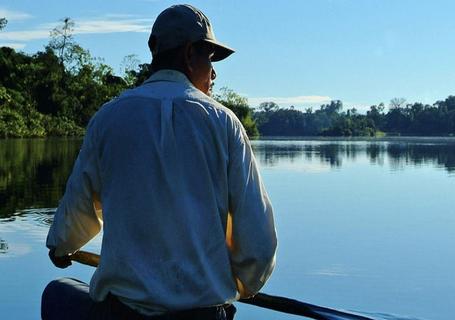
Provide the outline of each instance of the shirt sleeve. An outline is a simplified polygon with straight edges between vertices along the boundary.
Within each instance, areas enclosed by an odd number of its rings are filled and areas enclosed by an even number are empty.
[[[80,151],[66,186],[66,190],[64,195],[59,204],[47,237],[46,246],[49,248],[56,248],[55,255],[60,256],[73,253],[79,249],[99,233],[102,226],[102,213],[98,195],[100,188],[100,183],[97,156],[94,146],[93,119],[89,125]]]
[[[229,209],[232,228],[229,232],[232,239],[228,239],[228,246],[230,251],[233,274],[237,281],[241,282],[243,293],[239,290],[240,294],[254,294],[258,292],[269,278],[274,268],[277,243],[276,233],[274,224],[273,211],[270,201],[260,176],[250,143],[245,131],[239,121],[235,121],[230,141],[230,149],[228,170],[229,190]]]

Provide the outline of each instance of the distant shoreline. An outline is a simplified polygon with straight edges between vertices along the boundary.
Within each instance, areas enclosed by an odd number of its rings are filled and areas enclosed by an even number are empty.
[[[350,136],[260,136],[249,139],[254,142],[255,141],[396,141],[419,142],[425,142],[429,143],[434,142],[455,142],[455,136],[386,136],[379,137],[361,136],[348,137]],[[57,136],[35,137],[14,137],[0,138],[0,141],[17,140],[83,140],[83,135],[79,136]]]

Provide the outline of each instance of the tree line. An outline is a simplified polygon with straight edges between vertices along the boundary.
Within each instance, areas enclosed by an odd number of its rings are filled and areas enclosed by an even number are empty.
[[[124,72],[122,76],[115,75],[113,68],[109,66],[76,43],[73,36],[74,21],[69,18],[64,18],[59,26],[50,31],[50,40],[43,50],[31,55],[16,51],[8,47],[0,47],[0,137],[81,136],[91,116],[106,102],[119,95],[123,90],[137,86],[151,75],[150,63],[140,64],[134,55],[126,56],[122,64]],[[430,105],[419,103],[407,104],[404,99],[393,99],[387,113],[384,104],[373,105],[366,114],[359,114],[355,108],[343,111],[343,103],[338,99],[322,105],[316,111],[311,108],[301,111],[293,107],[283,109],[273,102],[264,102],[256,110],[250,107],[247,99],[227,88],[221,88],[214,98],[235,113],[241,121],[250,136],[374,136],[386,134],[405,135],[453,135],[455,131],[455,95]],[[0,18],[0,30],[6,27],[8,21],[4,18]]]
[[[419,103],[408,103],[402,98],[393,98],[386,113],[384,103],[371,106],[365,114],[359,114],[355,107],[342,112],[343,106],[342,101],[336,100],[322,105],[316,110],[309,108],[304,111],[297,110],[293,107],[287,108],[280,108],[275,102],[263,102],[253,116],[261,135],[268,136],[381,136],[385,135],[428,136],[446,136],[455,134],[455,96],[449,96],[444,100],[438,101],[431,105]]]

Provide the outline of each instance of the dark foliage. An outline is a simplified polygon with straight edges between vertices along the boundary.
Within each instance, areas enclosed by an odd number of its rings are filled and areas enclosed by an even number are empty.
[[[455,96],[450,96],[442,101],[438,101],[432,105],[425,105],[421,103],[405,104],[404,99],[392,99],[389,112],[385,113],[383,104],[373,105],[365,115],[358,114],[356,109],[350,109],[343,113],[341,101],[333,101],[329,104],[323,105],[317,110],[308,109],[304,112],[290,108],[281,108],[273,102],[267,102],[260,105],[254,115],[260,134],[266,136],[313,136],[317,135],[328,136],[374,136],[388,134],[392,135],[429,136],[446,136],[455,134]]]

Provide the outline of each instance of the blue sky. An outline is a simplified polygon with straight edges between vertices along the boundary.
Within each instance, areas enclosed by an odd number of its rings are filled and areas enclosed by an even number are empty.
[[[218,76],[215,89],[226,86],[249,98],[250,105],[254,107],[263,101],[274,101],[284,107],[293,105],[299,108],[314,107],[333,99],[341,99],[345,105],[363,111],[373,104],[388,103],[393,97],[403,97],[409,102],[433,103],[455,93],[455,1],[432,0],[305,0],[279,1],[200,0],[188,2],[201,9],[211,19],[217,38],[238,51],[228,59],[215,64]],[[70,17],[76,22],[75,40],[97,57],[102,58],[119,73],[122,59],[127,55],[135,54],[141,62],[150,62],[150,54],[147,47],[147,39],[154,20],[161,11],[177,1],[155,0],[104,1],[98,0],[59,1],[49,0],[1,0],[0,5],[0,17],[6,17],[9,21],[7,28],[0,32],[0,45],[8,45],[28,53],[42,50],[49,40],[49,32],[63,17]]]

